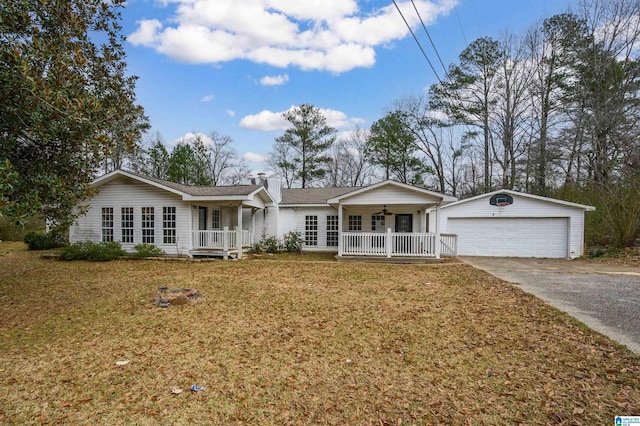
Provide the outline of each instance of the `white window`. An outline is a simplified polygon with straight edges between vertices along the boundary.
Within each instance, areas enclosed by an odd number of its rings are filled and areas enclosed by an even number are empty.
[[[141,221],[142,229],[142,243],[150,244],[154,244],[155,240],[154,236],[155,230],[155,222],[154,207],[142,207],[141,211],[142,213]]]
[[[326,246],[338,246],[338,216],[336,215],[334,216],[327,216],[327,230],[326,241],[327,239]]]
[[[212,211],[211,209],[212,223],[212,228],[210,229],[218,230],[216,229],[221,229],[221,221],[220,210],[213,209]]]
[[[318,216],[313,215],[313,216],[309,215],[305,217],[305,245],[310,246],[318,246]]]
[[[362,229],[362,216],[360,215],[349,215],[348,220],[348,230],[351,231],[361,231]]]
[[[102,242],[109,242],[114,241],[114,218],[113,207],[102,207]]]
[[[176,207],[163,207],[163,244],[176,244]]]
[[[122,236],[121,238],[123,243],[134,243],[134,211],[133,207],[122,207],[121,210],[121,228]]]
[[[373,215],[372,218],[372,231],[379,232],[381,232],[385,230],[385,216],[383,215]]]

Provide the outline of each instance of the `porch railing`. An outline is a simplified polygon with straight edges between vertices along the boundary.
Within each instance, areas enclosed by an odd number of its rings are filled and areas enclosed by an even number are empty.
[[[457,257],[457,234],[440,234],[441,238],[441,256],[448,256]]]
[[[352,256],[420,257],[436,257],[436,233],[400,233],[342,232],[341,236],[342,240],[341,255]],[[455,256],[457,252],[457,236],[453,234],[440,234],[440,256]]]
[[[231,230],[225,229],[223,230],[201,230],[193,231],[192,244],[194,249],[217,249],[225,251],[232,249],[238,249],[238,230]],[[247,247],[251,245],[251,235],[249,230],[241,230],[241,239],[242,247]]]

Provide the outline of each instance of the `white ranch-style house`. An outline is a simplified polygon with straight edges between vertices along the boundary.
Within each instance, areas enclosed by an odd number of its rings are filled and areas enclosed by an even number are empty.
[[[70,230],[70,241],[119,241],[125,250],[130,251],[139,243],[155,244],[171,256],[216,256],[241,258],[244,253],[264,236],[274,236],[281,239],[290,231],[301,233],[305,242],[303,250],[334,252],[339,258],[356,257],[433,259],[460,254],[574,258],[583,254],[584,212],[594,208],[510,191],[501,191],[462,201],[450,196],[390,180],[363,187],[284,189],[277,178],[261,179],[253,185],[219,186],[188,186],[117,170],[96,179],[92,184],[98,192],[88,203],[88,212],[76,220]],[[520,245],[528,245],[529,228],[553,226],[554,234],[543,236],[550,239],[547,252],[543,242],[536,240],[536,250],[495,250],[496,245],[514,246],[508,235],[515,232]],[[493,230],[483,238],[478,228]]]

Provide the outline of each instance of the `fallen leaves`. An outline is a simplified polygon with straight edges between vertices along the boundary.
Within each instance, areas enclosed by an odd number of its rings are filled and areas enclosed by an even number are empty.
[[[195,423],[310,424],[466,424],[548,424],[597,424],[622,412],[640,412],[640,363],[637,358],[614,343],[514,287],[465,265],[378,265],[317,262],[248,261],[195,263],[177,262],[116,261],[107,265],[82,262],[66,263],[42,260],[30,253],[17,251],[0,258],[0,317],[4,329],[0,345],[0,417],[19,423],[64,421],[70,423],[149,423]],[[204,298],[187,309],[158,309],[147,297],[161,286],[198,289]],[[205,384],[207,392],[184,392],[192,383]],[[134,361],[113,368],[115,361]]]

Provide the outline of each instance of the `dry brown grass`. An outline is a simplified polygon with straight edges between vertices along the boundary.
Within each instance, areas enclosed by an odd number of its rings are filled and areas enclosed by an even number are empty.
[[[614,415],[640,414],[640,359],[618,345],[510,285],[463,264],[395,265],[245,260],[202,263],[142,261],[96,263],[43,260],[19,246],[2,243],[0,253],[0,424],[201,424],[205,423],[290,424],[612,424]],[[163,284],[171,288],[196,287],[204,297],[192,305],[162,309],[152,304],[150,294]],[[193,383],[207,388],[204,392],[188,392]],[[170,394],[174,386],[186,390],[180,395]],[[131,360],[125,367],[115,366],[117,360]]]

